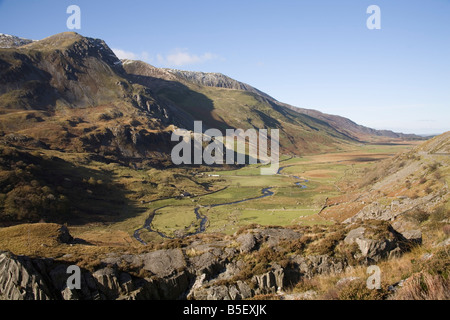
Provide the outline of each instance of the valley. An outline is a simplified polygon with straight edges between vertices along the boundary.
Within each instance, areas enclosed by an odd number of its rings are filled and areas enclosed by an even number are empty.
[[[302,300],[313,299],[355,299],[450,298],[449,220],[450,132],[426,139],[415,135],[368,128],[342,117],[288,105],[251,86],[221,74],[158,68],[142,61],[120,60],[103,40],[84,37],[72,31],[35,41],[6,36],[0,38],[0,299],[109,300],[189,299],[193,300],[252,299]],[[195,141],[195,121],[201,121],[204,130],[279,130],[280,163],[277,174],[261,175],[262,161],[245,165],[235,161],[220,165],[175,163],[171,157],[174,146],[171,136],[178,128],[186,129],[188,142]],[[383,269],[383,287],[371,291],[365,286],[366,267],[375,264]],[[81,267],[82,288],[72,290],[67,285],[67,266]],[[251,153],[235,147],[236,151],[249,158]]]
[[[244,226],[254,224],[278,226],[300,225],[333,224],[334,220],[321,217],[320,213],[328,198],[342,196],[348,188],[345,184],[350,180],[360,178],[357,173],[379,161],[391,157],[396,153],[410,149],[413,145],[405,141],[405,144],[361,146],[349,151],[298,158],[285,157],[280,163],[280,171],[278,175],[261,177],[259,165],[250,165],[238,170],[200,172],[195,174],[199,182],[205,179],[209,181],[210,189],[217,191],[198,194],[196,190],[183,185],[179,185],[180,194],[183,190],[193,195],[185,198],[177,197],[160,200],[156,199],[142,205],[138,199],[139,210],[142,214],[107,226],[106,229],[116,232],[121,231],[146,243],[158,242],[168,238],[180,238],[199,232],[232,234]],[[91,237],[101,241],[105,226],[89,225],[75,228],[77,237],[85,238],[85,232]],[[300,180],[306,189],[297,185]],[[147,194],[143,199],[149,199]],[[149,226],[153,232],[148,232]],[[97,236],[95,229],[99,229]]]

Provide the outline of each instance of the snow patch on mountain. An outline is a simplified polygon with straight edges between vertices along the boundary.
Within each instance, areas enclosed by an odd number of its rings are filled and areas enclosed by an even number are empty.
[[[27,44],[31,43],[35,40],[26,39],[15,36],[2,33],[0,33],[0,48],[13,48],[20,47]]]

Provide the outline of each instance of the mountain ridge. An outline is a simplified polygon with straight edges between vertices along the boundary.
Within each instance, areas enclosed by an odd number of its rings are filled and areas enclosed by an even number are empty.
[[[327,114],[317,110],[298,107],[283,103],[256,88],[252,86],[229,77],[219,72],[185,71],[184,70],[165,68],[159,68],[152,66],[155,71],[154,76],[159,76],[164,77],[164,72],[167,73],[165,79],[170,80],[176,79],[167,74],[174,75],[176,78],[204,86],[238,90],[250,92],[257,94],[276,104],[290,109],[296,112],[313,117],[326,122],[341,133],[348,135],[356,139],[362,140],[370,138],[370,136],[412,140],[422,140],[422,137],[414,134],[408,134],[400,133],[389,130],[380,130],[371,128],[358,124],[347,118],[337,115]],[[128,63],[132,63],[132,60],[124,60]],[[141,61],[139,63],[146,63]]]
[[[279,129],[281,153],[298,155],[333,151],[355,142],[361,141],[361,137],[339,128],[339,123],[317,115],[298,112],[294,107],[284,104],[255,88],[219,73],[194,72],[157,68],[143,62],[119,59],[103,40],[85,37],[74,32],[65,32],[39,40],[0,50],[0,106],[2,110],[0,132],[3,136],[16,135],[25,136],[21,141],[32,138],[35,144],[43,144],[49,147],[71,151],[86,151],[129,158],[155,156],[164,153],[168,156],[170,148],[169,134],[175,126],[192,130],[194,120],[204,121],[204,128],[233,129]],[[53,135],[47,134],[51,123]]]

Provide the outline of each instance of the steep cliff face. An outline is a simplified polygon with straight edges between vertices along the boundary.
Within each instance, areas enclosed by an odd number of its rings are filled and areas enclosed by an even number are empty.
[[[74,255],[83,245],[75,242],[63,231],[59,244],[73,244],[66,248],[67,252],[62,258],[31,258],[12,254],[8,252],[0,252],[0,299],[48,300],[53,299],[77,300],[82,299],[96,300],[127,299],[188,299],[211,300],[245,299],[262,294],[273,294],[291,287],[302,279],[309,279],[317,275],[338,274],[343,273],[348,266],[363,265],[399,256],[404,252],[411,248],[407,240],[387,225],[377,224],[360,229],[354,226],[331,230],[314,240],[310,228],[289,229],[279,228],[254,228],[224,239],[220,237],[192,237],[177,245],[169,244],[173,248],[154,250],[142,253],[124,253],[118,252],[98,255],[99,262],[94,269],[82,269],[80,280],[82,288],[70,290],[67,286],[68,273],[67,269]],[[353,246],[355,240],[359,246]]]
[[[1,95],[5,95],[1,101],[4,108],[16,108],[20,106],[25,109],[30,107],[47,110],[51,110],[57,106],[61,106],[82,108],[88,106],[94,106],[120,97],[120,92],[114,92],[115,84],[119,79],[117,73],[120,69],[121,63],[103,41],[89,38],[85,38],[75,33],[68,32],[60,34],[13,49],[2,50],[0,54],[1,68],[0,73]]]
[[[20,135],[53,149],[63,149],[67,152],[87,151],[110,155],[121,158],[151,158],[158,152],[167,153],[168,136],[164,132],[171,125],[181,125],[184,121],[174,106],[166,106],[155,100],[148,88],[129,81],[120,61],[103,40],[84,37],[71,31],[52,36],[42,40],[26,43],[6,49],[0,49],[0,103],[1,113],[0,136]],[[5,143],[14,142],[9,140]]]
[[[0,277],[0,300],[48,300],[55,298],[52,293],[52,290],[47,285],[36,265],[33,264],[32,260],[26,257],[19,257],[7,252],[0,252],[0,268],[1,272]]]

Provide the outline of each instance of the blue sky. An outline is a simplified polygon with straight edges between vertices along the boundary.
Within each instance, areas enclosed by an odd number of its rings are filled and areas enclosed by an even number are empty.
[[[219,72],[252,85],[279,100],[296,106],[314,109],[347,117],[358,123],[375,128],[422,134],[439,133],[450,130],[450,0],[407,1],[403,0],[306,0],[231,0],[225,1],[207,0],[166,0],[162,1],[134,0],[123,1],[47,0],[40,1],[24,0],[0,0],[0,33],[12,34],[26,38],[40,39],[66,30],[67,7],[74,3],[81,8],[82,26],[77,32],[85,36],[104,39],[120,56],[143,60],[156,66],[198,71]],[[381,10],[381,30],[369,30],[366,26],[368,5],[377,4]]]

